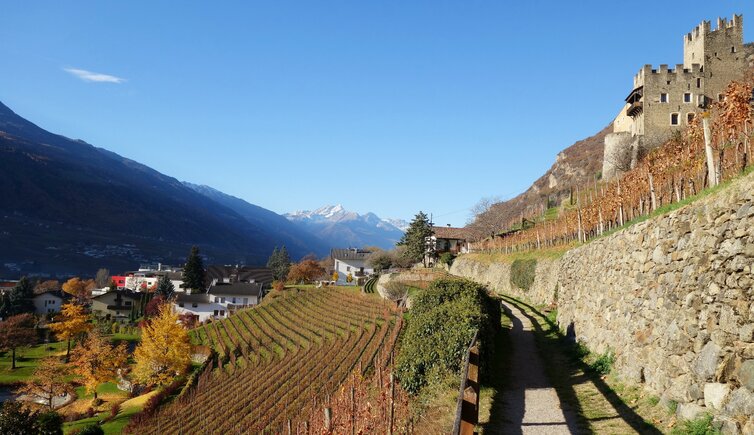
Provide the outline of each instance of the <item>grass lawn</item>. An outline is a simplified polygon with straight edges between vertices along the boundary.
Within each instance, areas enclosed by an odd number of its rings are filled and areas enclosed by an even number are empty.
[[[121,404],[121,411],[115,418],[100,426],[106,434],[120,434],[125,426],[133,415],[140,411],[143,407],[148,399],[158,392],[154,391],[149,393],[127,400]],[[76,429],[81,429],[91,424],[95,424],[110,415],[109,411],[104,411],[91,418],[84,419],[64,424],[64,433],[67,434]]]
[[[18,382],[28,379],[31,376],[41,360],[50,356],[61,356],[65,354],[66,350],[66,342],[57,342],[53,343],[47,343],[29,347],[16,349],[16,369],[11,369],[12,363],[11,359],[13,354],[10,351],[0,354],[0,384],[6,384]]]

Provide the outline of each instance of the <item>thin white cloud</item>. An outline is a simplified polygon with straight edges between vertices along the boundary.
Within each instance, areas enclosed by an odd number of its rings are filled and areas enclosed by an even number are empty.
[[[86,70],[74,68],[63,68],[63,70],[80,79],[87,82],[112,83],[118,84],[123,83],[125,79],[116,76],[88,71]]]

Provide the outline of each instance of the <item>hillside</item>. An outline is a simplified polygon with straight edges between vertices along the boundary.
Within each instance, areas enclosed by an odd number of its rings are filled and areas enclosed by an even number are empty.
[[[492,228],[502,228],[519,219],[521,215],[527,216],[540,212],[543,206],[560,204],[563,200],[569,197],[571,187],[583,185],[591,181],[601,173],[604,147],[604,138],[613,129],[611,124],[593,136],[579,141],[568,147],[557,155],[555,163],[523,193],[509,200],[494,204],[470,226],[480,234],[486,236]]]
[[[130,269],[143,262],[181,263],[192,244],[199,245],[208,262],[263,264],[276,244],[290,245],[292,255],[299,258],[310,251],[305,242],[280,229],[279,221],[273,225],[267,217],[251,221],[229,208],[144,165],[101,148],[51,133],[22,118],[0,102],[0,191],[3,201],[0,260],[0,276],[14,277],[28,273],[65,275],[74,274],[92,274],[101,266],[120,271]]]
[[[243,310],[227,319],[210,323],[191,332],[193,343],[212,347],[226,363],[223,370],[208,370],[200,377],[199,385],[183,398],[161,408],[156,415],[133,421],[131,433],[195,433],[201,428],[212,427],[217,433],[282,433],[288,419],[293,420],[292,427],[299,427],[314,412],[318,417],[322,411],[317,405],[335,395],[350,375],[361,377],[379,366],[383,371],[387,367],[402,324],[399,313],[392,311],[384,301],[373,296],[364,296],[350,289],[292,289],[269,296],[260,307]],[[369,420],[362,414],[359,423],[366,424]]]

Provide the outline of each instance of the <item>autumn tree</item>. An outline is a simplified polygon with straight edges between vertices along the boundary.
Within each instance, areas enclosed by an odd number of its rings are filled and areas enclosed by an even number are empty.
[[[205,286],[205,271],[202,259],[199,254],[199,249],[197,246],[193,246],[188,257],[183,270],[183,277],[184,287],[188,289],[197,290],[203,289]]]
[[[36,328],[36,320],[33,315],[26,313],[12,316],[4,321],[0,322],[0,348],[6,350],[12,350],[12,369],[16,369],[16,349],[19,347],[29,346],[35,344],[37,340]]]
[[[44,401],[50,410],[54,409],[54,398],[74,393],[74,389],[69,381],[70,372],[68,366],[60,362],[57,357],[49,357],[42,360],[31,378],[25,381],[15,393],[29,396],[34,399]]]
[[[46,280],[37,284],[34,289],[34,293],[39,294],[49,292],[59,291],[62,290],[61,283],[57,280]]]
[[[267,262],[267,266],[272,272],[274,280],[279,281],[285,280],[291,267],[291,259],[284,244],[281,248],[275,247]]]
[[[93,393],[95,401],[97,398],[97,393],[96,388],[103,383],[116,378],[118,369],[122,368],[126,363],[127,357],[126,344],[124,343],[114,346],[98,332],[93,331],[88,334],[86,339],[76,348],[73,355],[72,362],[74,369],[74,373],[80,376],[88,393]]]
[[[71,340],[76,337],[92,329],[92,325],[89,321],[89,316],[86,312],[84,307],[73,302],[62,305],[60,314],[56,317],[57,321],[49,325],[50,329],[57,335],[59,339],[67,340],[67,344],[66,363],[70,358]]]
[[[287,277],[288,281],[297,284],[308,283],[326,274],[326,272],[316,260],[310,259],[305,259],[300,262],[291,266]]]
[[[141,342],[134,352],[135,366],[132,373],[133,378],[142,384],[159,386],[169,384],[175,377],[184,374],[191,362],[190,356],[191,346],[188,332],[179,322],[179,317],[173,310],[171,304],[164,304],[161,309],[159,315],[153,318],[145,324],[142,330]]]
[[[78,302],[82,304],[91,297],[91,291],[97,286],[93,280],[82,280],[78,277],[74,277],[65,282],[62,287],[63,291],[77,298]]]
[[[156,293],[160,296],[167,300],[173,297],[175,291],[175,287],[167,275],[162,275],[157,284]]]
[[[432,235],[432,226],[426,214],[420,211],[414,218],[406,231],[397,244],[399,246],[405,246],[404,257],[414,263],[422,261],[426,250],[426,239]]]
[[[144,310],[144,316],[147,318],[151,318],[156,316],[161,312],[162,306],[168,303],[168,302],[163,296],[159,295],[150,299],[146,304]]]
[[[13,315],[25,313],[31,313],[35,311],[33,300],[33,286],[27,277],[22,277],[16,285],[11,291],[8,298],[8,302],[9,310],[8,314]]]

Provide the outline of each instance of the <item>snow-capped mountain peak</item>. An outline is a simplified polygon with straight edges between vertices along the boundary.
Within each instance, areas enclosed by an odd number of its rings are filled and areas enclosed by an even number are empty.
[[[298,211],[284,215],[289,220],[300,225],[314,234],[333,244],[333,247],[354,246],[380,246],[386,249],[393,247],[395,243],[401,236],[408,224],[404,221],[399,219],[383,219],[372,213],[360,214],[346,210],[341,204],[324,206],[312,211],[308,210]]]

